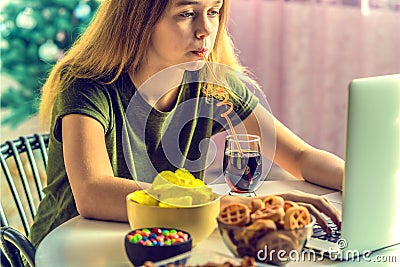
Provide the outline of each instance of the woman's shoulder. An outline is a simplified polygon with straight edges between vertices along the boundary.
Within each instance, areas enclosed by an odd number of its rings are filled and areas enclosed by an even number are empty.
[[[107,84],[101,81],[102,80],[97,80],[90,78],[77,78],[73,79],[67,88],[64,88],[68,90],[81,89],[89,89],[104,90],[106,87],[107,89]]]
[[[77,78],[73,79],[70,83],[64,90],[68,94],[73,93],[71,94],[76,94],[86,93],[84,94],[94,93],[99,94],[97,93],[109,95],[111,91],[119,90],[119,88],[123,86],[124,82],[123,74],[118,77],[116,77],[114,81],[110,78],[107,77],[98,79],[90,78]]]

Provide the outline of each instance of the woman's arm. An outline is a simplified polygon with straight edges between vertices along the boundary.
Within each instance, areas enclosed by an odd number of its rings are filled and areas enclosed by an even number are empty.
[[[114,176],[105,143],[104,130],[101,124],[94,119],[87,116],[75,114],[65,116],[62,120],[62,133],[64,160],[66,169],[78,211],[84,217],[89,218],[106,220],[127,221],[126,201],[125,199],[126,195],[136,190],[149,187],[151,185],[144,183],[136,182],[132,180],[119,178]]]
[[[341,190],[344,171],[344,161],[338,157],[328,152],[321,150],[315,148],[303,141],[269,113],[263,106],[259,105],[254,111],[244,122],[246,128],[248,132],[262,136],[266,136],[273,133],[273,129],[271,129],[271,125],[275,126],[276,138],[276,149],[274,157],[274,162],[281,167],[299,179],[304,179],[309,182],[323,186],[336,189]],[[262,144],[262,151],[268,154],[268,144]]]
[[[344,171],[344,161],[338,157],[328,152],[316,149],[305,142],[297,136],[275,118],[262,106],[258,105],[254,111],[244,122],[246,129],[249,133],[261,136],[262,148],[263,154],[267,156],[271,154],[271,141],[267,138],[276,132],[276,150],[273,159],[275,163],[289,172],[296,177],[323,186],[341,190]],[[338,227],[341,228],[341,217],[340,213],[329,201],[322,197],[297,191],[280,194],[285,199],[303,203],[316,218],[317,221],[326,232],[330,232],[326,219],[322,216],[321,212],[331,217]],[[224,197],[222,203],[224,204],[238,200],[231,197]]]

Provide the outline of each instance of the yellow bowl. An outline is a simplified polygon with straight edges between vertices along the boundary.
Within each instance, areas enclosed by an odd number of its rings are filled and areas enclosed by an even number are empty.
[[[216,199],[207,203],[199,205],[171,208],[164,207],[143,205],[131,200],[132,193],[126,196],[128,218],[131,229],[155,227],[166,228],[174,228],[183,230],[187,232],[192,236],[193,242],[192,241],[193,246],[205,239],[213,232],[217,225],[216,217],[218,216],[220,209],[220,198],[216,195]]]

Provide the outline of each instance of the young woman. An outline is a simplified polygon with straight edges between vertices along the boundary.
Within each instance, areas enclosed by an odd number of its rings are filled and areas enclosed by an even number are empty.
[[[185,167],[185,160],[196,158],[195,154],[202,139],[209,137],[224,129],[216,126],[212,119],[192,119],[189,127],[183,128],[182,141],[186,154],[182,154],[183,164],[179,166],[170,162],[160,147],[162,128],[166,118],[180,103],[206,96],[207,92],[198,86],[179,86],[167,91],[151,105],[151,110],[146,116],[146,138],[132,138],[132,158],[127,166],[124,149],[123,136],[126,111],[133,96],[140,96],[143,101],[129,112],[138,112],[133,117],[140,116],[141,105],[145,108],[152,100],[152,91],[138,90],[150,76],[170,67],[184,63],[202,60],[201,53],[207,50],[207,60],[222,64],[244,74],[246,70],[239,63],[226,29],[230,0],[158,0],[150,1],[128,0],[103,0],[95,18],[84,34],[55,66],[43,88],[40,113],[43,122],[50,124],[51,139],[49,145],[48,184],[45,189],[46,197],[40,204],[31,232],[30,239],[36,247],[44,236],[58,225],[79,214],[87,218],[121,221],[127,221],[125,196],[133,191],[149,187],[153,177],[148,175],[147,170],[153,168],[158,171]],[[279,122],[273,118],[276,135],[276,152],[273,159],[279,165],[300,179],[331,188],[341,189],[344,164],[342,160],[331,154],[308,145]],[[248,133],[260,135],[269,131],[267,120],[272,117],[253,95],[242,88],[237,93],[241,100],[234,101],[235,109]],[[310,208],[323,224],[315,208],[331,216],[336,223],[340,225],[340,215],[324,198],[293,191],[284,197],[313,204]],[[222,199],[222,204],[232,201],[249,201],[225,195]],[[175,72],[170,79],[182,80],[186,70]]]

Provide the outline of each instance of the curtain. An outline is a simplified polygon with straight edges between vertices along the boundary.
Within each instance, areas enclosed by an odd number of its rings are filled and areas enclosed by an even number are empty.
[[[380,5],[383,1],[345,0],[337,1],[332,0],[296,1],[266,0],[232,0],[229,31],[237,48],[241,62],[253,73],[266,95],[273,114],[290,129],[310,144],[322,149],[330,151],[342,157],[344,156],[347,98],[347,87],[351,79],[395,73],[400,73],[400,1],[384,1],[393,5],[385,8]]]

